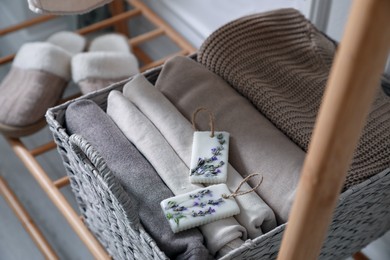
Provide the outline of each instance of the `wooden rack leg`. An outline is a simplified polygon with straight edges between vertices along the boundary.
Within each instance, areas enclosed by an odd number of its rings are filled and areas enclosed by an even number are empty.
[[[354,260],[369,260],[369,258],[361,252],[358,252],[354,254],[353,257]]]
[[[40,16],[24,22],[2,29],[0,29],[0,36],[2,36],[19,30],[24,29],[28,27],[36,25],[56,18],[56,16],[54,15],[43,15],[45,16]]]
[[[38,156],[51,150],[57,147],[54,141],[51,141],[41,146],[34,149],[30,150],[31,155],[36,156]]]
[[[142,1],[136,0],[127,0],[131,5],[142,10],[142,14],[157,27],[163,30],[169,38],[177,44],[181,49],[185,50],[190,53],[195,51],[195,48],[190,44],[182,37],[177,33],[164,21],[159,17],[154,14]]]
[[[354,0],[347,27],[334,62],[312,138],[303,168],[302,174],[286,231],[283,238],[278,259],[317,259],[331,219],[340,192],[358,140],[379,82],[380,75],[383,70],[390,45],[390,0]]]
[[[55,186],[59,189],[66,186],[70,184],[70,180],[68,176],[65,176],[53,182],[54,186]]]
[[[77,234],[89,249],[93,256],[97,259],[108,259],[110,258],[101,245],[87,228],[59,190],[53,183],[39,164],[22,143],[19,139],[6,138],[15,153],[21,160],[49,197],[67,220]]]
[[[123,13],[125,10],[125,2],[122,0],[114,0],[114,1],[109,4],[111,15],[114,16]],[[114,24],[114,29],[115,31],[124,35],[128,37],[130,37],[129,29],[128,27],[127,20],[123,20],[125,21],[121,21]]]
[[[137,8],[135,8],[135,9],[127,11],[123,13],[96,23],[83,28],[76,31],[78,33],[84,35],[102,29],[106,28],[119,22],[137,16],[141,14],[141,10]]]
[[[2,177],[0,177],[0,193],[14,212],[23,226],[46,259],[59,259],[55,252],[45,238],[41,232],[35,224],[30,216],[24,208],[16,196],[10,188]]]

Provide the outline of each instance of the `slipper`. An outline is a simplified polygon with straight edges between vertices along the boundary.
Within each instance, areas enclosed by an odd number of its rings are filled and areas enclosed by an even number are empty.
[[[78,54],[73,57],[71,62],[72,76],[74,82],[78,84],[83,94],[99,90],[110,85],[111,84],[125,79],[140,72],[139,71],[138,66],[138,61],[132,53],[126,38],[122,35],[113,33],[98,37],[91,42],[88,52]]]
[[[84,49],[85,42],[78,34],[61,32],[49,38],[49,42],[33,42],[24,44],[17,53],[9,72],[0,84],[0,132],[6,136],[15,137],[25,136],[34,133],[45,126],[45,122],[44,115],[47,109],[58,103],[70,79],[70,63],[72,55],[75,51]],[[55,45],[55,42],[64,37],[65,34],[67,39],[61,46]],[[70,49],[63,49],[70,46]]]
[[[36,13],[41,13],[63,15],[88,13],[90,11],[106,4],[113,0],[85,0],[81,1],[75,0],[28,0],[28,3],[30,10]]]
[[[78,34],[72,32],[66,31],[62,31],[54,34],[49,37],[46,41],[62,48],[67,51],[71,53],[72,56],[83,51],[84,51],[86,44],[86,38]]]

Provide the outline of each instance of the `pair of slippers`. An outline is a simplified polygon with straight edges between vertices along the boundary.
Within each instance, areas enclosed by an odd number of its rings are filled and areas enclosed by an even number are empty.
[[[109,34],[97,37],[90,44],[87,52],[82,53],[86,48],[87,42],[85,38],[72,32],[59,32],[48,38],[46,42],[33,42],[24,44],[17,53],[9,72],[0,84],[0,132],[6,136],[15,137],[30,135],[45,126],[44,116],[47,110],[59,102],[66,87],[72,78],[74,82],[78,84],[83,94],[104,88],[110,84],[127,78],[139,72],[137,60],[131,52],[126,38],[118,34]]]

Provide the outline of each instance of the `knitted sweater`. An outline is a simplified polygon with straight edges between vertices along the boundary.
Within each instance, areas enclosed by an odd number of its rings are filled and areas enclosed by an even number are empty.
[[[336,48],[335,44],[320,32],[295,9],[282,9],[265,13],[247,16],[226,24],[208,37],[199,50],[198,61],[209,69],[223,78],[248,99],[277,127],[305,151],[307,151],[317,114],[319,109]],[[379,90],[361,137],[348,173],[344,189],[348,188],[363,181],[369,177],[380,172],[390,166],[390,98]]]

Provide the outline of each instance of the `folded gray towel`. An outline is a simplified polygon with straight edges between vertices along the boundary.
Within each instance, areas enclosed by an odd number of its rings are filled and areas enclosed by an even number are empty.
[[[203,243],[203,237],[198,229],[192,229],[175,234],[172,232],[159,204],[162,200],[173,196],[172,192],[167,188],[153,168],[132,144],[128,140],[107,114],[93,102],[88,100],[83,100],[72,103],[66,110],[66,122],[67,128],[70,134],[76,133],[85,138],[102,156],[113,173],[119,180],[126,192],[137,201],[140,220],[148,233],[153,237],[160,249],[164,251],[168,257],[175,259],[207,259],[210,255]]]

